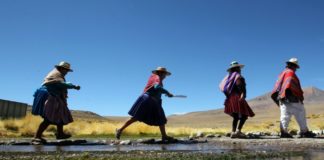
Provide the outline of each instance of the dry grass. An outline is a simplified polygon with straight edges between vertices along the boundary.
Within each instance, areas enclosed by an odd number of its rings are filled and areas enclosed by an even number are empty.
[[[75,119],[74,122],[64,127],[64,130],[76,136],[91,136],[110,135],[114,135],[115,129],[122,126],[123,122],[113,122],[104,120],[92,119]],[[43,119],[41,117],[28,114],[24,119],[18,119],[0,120],[0,137],[33,137],[39,125]],[[216,127],[212,128],[207,127],[203,128],[183,127],[166,127],[168,134],[175,136],[193,135],[199,132],[208,133],[226,133],[230,131],[231,124],[227,124],[228,127]],[[124,131],[123,135],[134,136],[157,135],[161,135],[158,127],[149,126],[142,123],[135,123]],[[244,127],[243,132],[279,132],[279,121],[266,121],[262,123],[247,123]],[[307,121],[310,129],[315,130],[324,130],[324,124],[322,123],[324,119],[324,113],[319,115],[309,115]],[[56,127],[52,125],[44,132],[44,136],[53,136],[56,131]],[[290,127],[291,130],[298,130],[299,128],[295,120],[292,120]]]
[[[95,119],[89,119],[85,120],[76,118],[74,122],[64,127],[64,130],[76,136],[91,136],[110,135],[114,135],[116,128],[120,128],[124,122],[113,122]],[[0,121],[0,137],[33,137],[38,127],[42,120],[39,116],[35,116],[28,114],[25,118],[21,119],[14,119],[4,120]],[[175,136],[191,135],[195,134],[199,132],[210,133],[222,133],[226,131],[226,129],[214,128],[201,128],[179,127],[167,127],[168,134]],[[133,136],[150,135],[160,135],[160,131],[158,127],[150,126],[143,123],[135,123],[128,127],[123,133],[123,135]],[[56,131],[56,127],[54,125],[50,125],[44,133],[45,136],[53,136]]]

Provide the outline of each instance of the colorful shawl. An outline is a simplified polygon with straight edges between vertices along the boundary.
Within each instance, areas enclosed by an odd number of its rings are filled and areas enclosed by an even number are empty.
[[[234,87],[238,79],[242,77],[241,76],[238,72],[233,72],[231,73],[230,73],[226,76],[224,78],[221,82],[219,86],[220,90],[226,95],[230,95],[231,94]]]
[[[279,97],[279,99],[282,99],[286,97],[286,90],[289,89],[290,89],[293,95],[297,97],[301,100],[303,101],[304,100],[303,93],[300,83],[300,82],[297,76],[294,71],[288,68],[286,68],[280,75],[278,79],[272,92],[272,96],[273,95],[277,93]]]
[[[158,84],[162,86],[164,85],[162,83],[159,76],[155,74],[152,74],[149,79],[144,89],[144,93],[148,91],[150,88],[154,87],[155,84]]]

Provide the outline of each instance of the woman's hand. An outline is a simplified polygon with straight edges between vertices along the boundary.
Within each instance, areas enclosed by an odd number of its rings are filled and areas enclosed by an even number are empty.
[[[169,97],[173,97],[173,94],[169,93],[166,95]]]
[[[76,90],[80,90],[82,88],[78,85],[76,85],[75,88]]]
[[[244,100],[245,99],[245,95],[242,93],[240,97],[240,100]]]

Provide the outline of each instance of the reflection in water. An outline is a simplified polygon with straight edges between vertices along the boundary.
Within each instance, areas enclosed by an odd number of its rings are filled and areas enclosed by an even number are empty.
[[[161,147],[161,151],[167,151],[167,149],[166,145],[162,144]]]
[[[208,143],[200,143],[196,144],[178,144],[146,145],[142,144],[134,145],[117,145],[113,146],[107,145],[98,145],[88,146],[84,145],[64,146],[59,146],[29,145],[24,146],[4,145],[0,145],[0,153],[5,151],[6,152],[50,152],[55,151],[59,152],[68,151],[78,151],[76,152],[83,151],[132,151],[136,150],[149,151],[185,151],[205,153],[229,153],[229,152],[233,153],[256,152],[263,152],[290,151],[288,150],[282,150],[282,148],[276,148],[257,146],[243,146],[239,144],[227,145],[220,145]],[[324,150],[300,150],[301,156],[290,155],[290,156],[283,158],[289,160],[323,160],[324,154]],[[282,160],[282,158],[274,158],[271,160]]]
[[[42,152],[43,151],[43,147],[45,146],[42,145],[34,145],[34,152]]]
[[[305,160],[309,160],[307,159],[311,158],[311,160],[323,160],[324,158],[324,152],[315,152],[309,151],[308,154],[303,157],[304,159]]]

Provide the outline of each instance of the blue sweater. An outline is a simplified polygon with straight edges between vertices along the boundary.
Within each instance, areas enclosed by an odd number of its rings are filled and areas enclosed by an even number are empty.
[[[151,88],[145,93],[149,94],[149,95],[154,97],[158,99],[161,99],[162,94],[169,94],[169,93],[166,89],[162,88],[164,87],[158,84],[155,84],[154,87]]]

